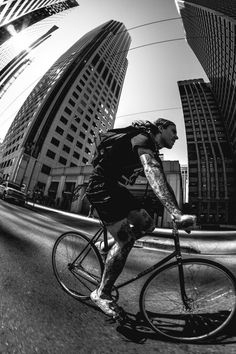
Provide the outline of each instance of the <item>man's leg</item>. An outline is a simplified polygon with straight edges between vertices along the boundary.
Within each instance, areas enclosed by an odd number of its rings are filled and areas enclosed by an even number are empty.
[[[99,288],[91,294],[91,298],[107,315],[113,316],[116,314],[116,310],[114,302],[110,298],[111,291],[113,286],[123,269],[127,258],[133,246],[134,242],[146,232],[151,231],[154,229],[153,221],[149,214],[143,209],[139,210],[134,210],[129,213],[128,217],[107,227],[108,230],[114,238],[116,242],[109,252],[107,257],[104,271]]]

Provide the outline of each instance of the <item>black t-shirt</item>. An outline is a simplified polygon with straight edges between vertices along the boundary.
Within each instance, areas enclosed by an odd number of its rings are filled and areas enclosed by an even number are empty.
[[[143,134],[139,134],[134,137],[126,140],[118,141],[113,145],[112,149],[107,152],[104,157],[95,168],[92,176],[96,177],[103,177],[106,181],[110,182],[114,182],[118,181],[124,184],[133,184],[138,176],[143,174],[143,168],[140,159],[139,155],[146,151],[154,156],[160,161],[159,157],[155,155],[155,148],[153,143],[150,137]]]

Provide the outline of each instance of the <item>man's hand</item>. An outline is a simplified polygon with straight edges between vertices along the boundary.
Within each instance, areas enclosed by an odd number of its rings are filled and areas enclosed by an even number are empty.
[[[182,229],[188,229],[188,231],[190,227],[193,228],[196,226],[196,219],[197,219],[195,215],[189,215],[185,214],[183,215],[179,214],[181,215],[175,215],[174,220],[176,222],[177,226],[184,228]]]

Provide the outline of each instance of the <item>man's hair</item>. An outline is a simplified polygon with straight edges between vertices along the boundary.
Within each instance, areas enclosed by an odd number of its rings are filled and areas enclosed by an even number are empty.
[[[166,128],[171,125],[175,125],[175,123],[171,121],[164,118],[159,118],[152,123],[152,124],[159,130],[158,128],[162,126],[164,128]]]
[[[143,120],[133,122],[132,125],[132,126],[141,128],[142,127],[148,128],[154,134],[158,133],[160,132],[159,127],[167,128],[167,127],[171,125],[175,125],[175,123],[169,120],[162,118],[158,118],[152,123],[149,121],[141,121]]]

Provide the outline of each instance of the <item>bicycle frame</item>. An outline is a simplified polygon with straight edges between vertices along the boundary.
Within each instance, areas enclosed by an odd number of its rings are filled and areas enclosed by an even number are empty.
[[[86,246],[82,251],[74,260],[71,264],[70,267],[73,268],[73,267],[77,262],[77,261],[80,257],[83,252],[84,254],[84,255],[80,262],[81,263],[87,255],[89,251],[89,245],[96,242],[103,233],[104,233],[104,237],[106,240],[106,241],[104,240],[106,247],[108,247],[107,243],[107,231],[104,224],[104,226],[101,227],[90,240]],[[85,252],[88,248],[88,252],[87,253]]]
[[[135,276],[131,278],[124,282],[122,282],[114,286],[117,290],[143,277],[148,274],[157,269],[161,269],[162,266],[170,261],[171,259],[176,258],[178,266],[179,272],[180,290],[183,303],[187,310],[191,308],[189,305],[191,301],[187,296],[185,290],[184,277],[184,273],[182,263],[182,257],[179,239],[179,235],[177,227],[175,222],[173,222],[173,228],[172,233],[174,241],[175,249],[172,253],[165,257],[160,261],[149,267]],[[101,222],[101,227],[90,240],[85,248],[82,252],[84,253],[82,260],[80,262],[88,255],[85,251],[88,247],[88,251],[89,253],[89,245],[97,241],[102,234],[105,247],[103,248],[108,250],[108,244],[107,229],[104,223]],[[72,269],[81,255],[81,252],[76,258],[71,265]],[[90,275],[88,280],[94,280]]]
[[[172,253],[165,257],[160,261],[149,267],[143,271],[139,273],[134,277],[130,278],[130,279],[115,286],[118,289],[123,287],[135,281],[148,274],[157,269],[161,268],[164,264],[168,263],[171,259],[176,258],[179,260],[178,265],[182,265],[181,261],[182,257],[180,248],[178,232],[177,228],[173,228],[172,235],[173,233],[175,245],[175,249]],[[181,283],[183,280],[183,270],[182,268],[181,277]]]
[[[136,276],[131,278],[124,282],[114,286],[117,290],[143,277],[148,274],[157,269],[161,269],[162,266],[170,261],[171,259],[176,258],[178,266],[179,272],[179,276],[180,288],[182,300],[186,308],[186,309],[190,309],[189,303],[190,304],[192,300],[188,298],[185,291],[184,274],[182,263],[182,257],[179,239],[179,234],[176,223],[173,220],[173,226],[172,233],[174,241],[175,249],[172,253],[162,259],[162,260],[141,272],[136,275]],[[103,248],[108,250],[107,228],[103,222],[101,229],[94,235],[93,239],[95,239],[98,234],[100,235],[104,232],[104,245],[106,246]]]

